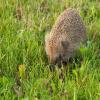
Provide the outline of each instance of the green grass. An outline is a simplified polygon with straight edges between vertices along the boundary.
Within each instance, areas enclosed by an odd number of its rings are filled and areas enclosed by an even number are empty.
[[[45,0],[0,0],[0,100],[56,100],[100,100],[100,4],[99,0]],[[72,61],[74,62],[67,65],[66,64],[66,68],[58,69],[56,68],[55,72],[50,72],[49,68],[48,67],[49,64],[45,53],[44,44],[44,40],[45,34],[49,32],[53,25],[57,17],[64,9],[70,7],[78,9],[83,19],[87,29],[88,38],[87,47],[81,46],[80,50],[81,54],[82,61],[78,57],[78,62]],[[21,2],[23,9],[23,17],[20,21],[15,18],[13,13],[19,2],[20,1],[22,1]],[[70,71],[65,69],[68,68],[72,67],[75,66],[75,68]],[[59,78],[60,75],[61,77],[61,72],[63,78]],[[13,88],[19,88],[17,89],[13,90],[15,89]],[[21,96],[16,96],[19,94]]]

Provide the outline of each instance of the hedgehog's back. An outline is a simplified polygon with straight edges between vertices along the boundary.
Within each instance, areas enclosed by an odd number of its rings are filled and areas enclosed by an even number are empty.
[[[62,13],[60,14],[55,23],[52,29],[50,34],[52,35],[50,36],[56,37],[56,38],[60,36],[61,35],[62,35],[67,38],[73,42],[85,41],[86,39],[86,30],[85,25],[84,25],[82,20],[79,14],[76,10],[72,9],[68,9],[66,10]]]

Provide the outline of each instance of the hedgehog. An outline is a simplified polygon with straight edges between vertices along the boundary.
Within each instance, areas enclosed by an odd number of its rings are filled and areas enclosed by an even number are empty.
[[[56,64],[61,67],[62,63],[66,63],[70,60],[69,59],[74,57],[76,51],[78,51],[80,47],[80,43],[85,44],[87,40],[86,28],[81,17],[80,18],[79,12],[75,9],[70,8],[65,10],[58,16],[58,17],[50,32],[50,33],[45,35],[45,50],[49,60],[51,66],[52,65],[56,65]]]

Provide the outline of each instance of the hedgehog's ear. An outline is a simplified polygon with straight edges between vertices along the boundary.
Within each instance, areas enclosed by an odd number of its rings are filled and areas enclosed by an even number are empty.
[[[67,49],[69,45],[69,42],[67,41],[61,41],[61,44],[64,49]]]

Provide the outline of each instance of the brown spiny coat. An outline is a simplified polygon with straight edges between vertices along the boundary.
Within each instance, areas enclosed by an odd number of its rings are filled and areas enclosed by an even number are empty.
[[[74,55],[75,51],[79,49],[80,43],[85,43],[87,39],[86,30],[85,25],[84,25],[82,20],[78,12],[74,9],[67,9],[59,15],[55,23],[52,28],[50,33],[45,36],[45,49],[51,64],[54,64],[61,63],[61,61],[66,61],[64,62],[68,61],[68,59]]]

